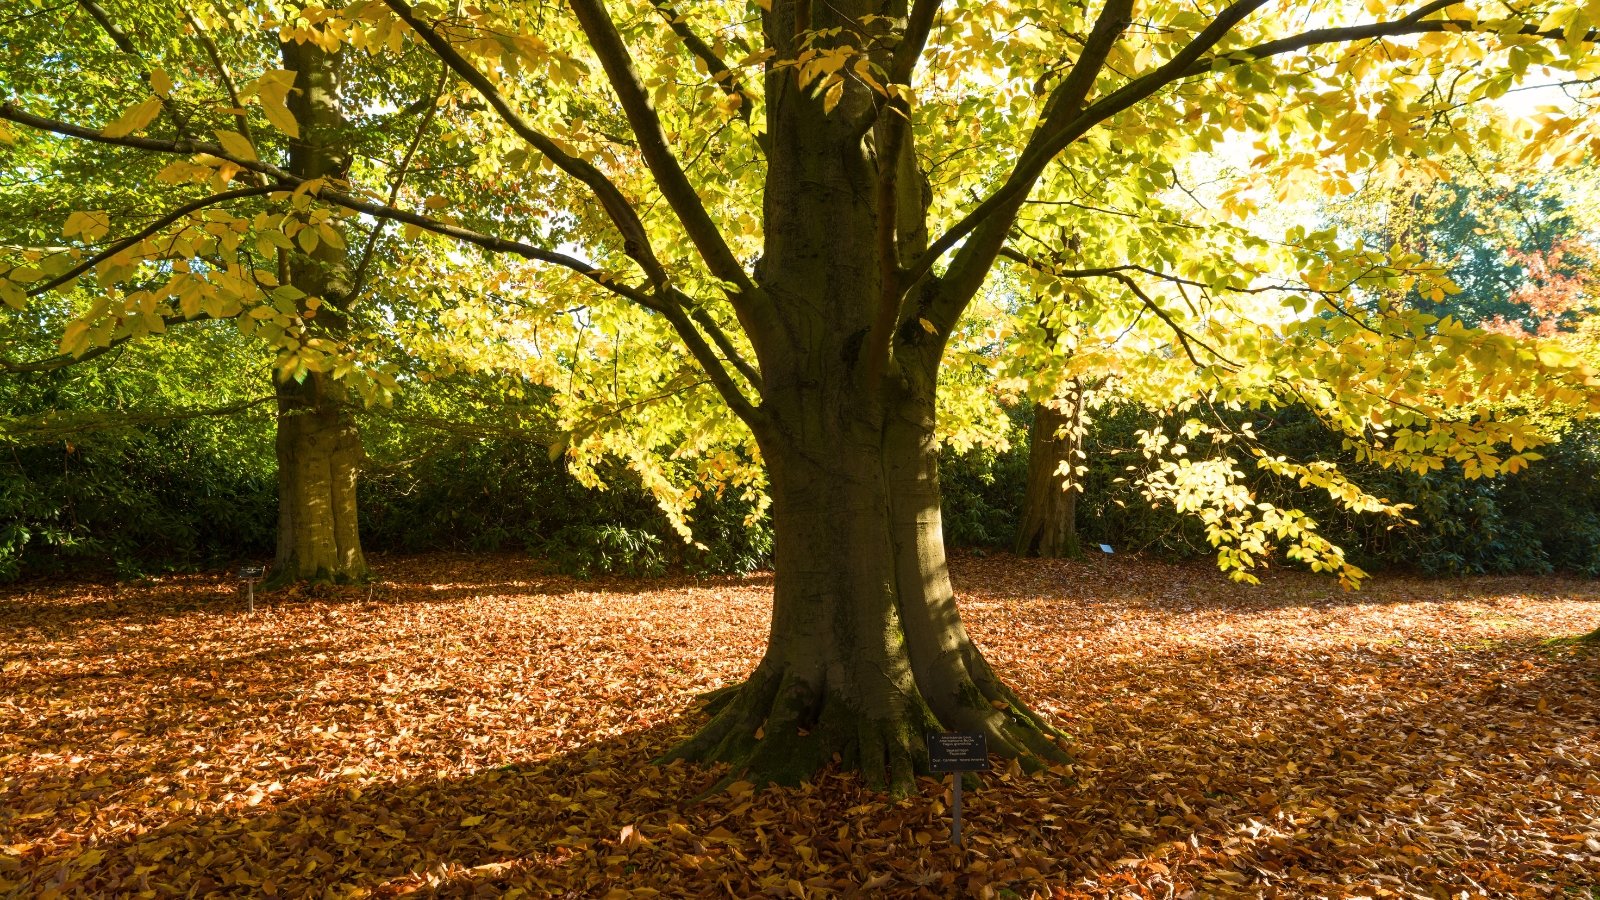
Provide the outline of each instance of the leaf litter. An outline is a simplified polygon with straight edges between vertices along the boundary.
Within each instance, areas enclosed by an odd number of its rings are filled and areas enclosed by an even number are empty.
[[[923,778],[920,796],[894,801],[833,770],[793,790],[739,784],[696,803],[714,771],[650,761],[702,722],[694,698],[751,671],[765,642],[771,577],[579,582],[545,573],[525,558],[439,555],[379,560],[376,586],[280,595],[250,615],[225,577],[177,575],[134,585],[67,583],[13,586],[0,604],[0,894],[35,896],[231,896],[822,897],[1600,897],[1600,654],[1546,640],[1592,630],[1600,619],[1600,584],[1558,579],[1379,580],[1357,595],[1305,574],[1278,573],[1257,589],[1231,585],[1210,569],[1125,559],[1074,562],[957,558],[952,570],[967,627],[1003,675],[1072,735],[1073,763],[1032,775],[1002,764],[964,797],[965,853],[948,846],[947,786]]]

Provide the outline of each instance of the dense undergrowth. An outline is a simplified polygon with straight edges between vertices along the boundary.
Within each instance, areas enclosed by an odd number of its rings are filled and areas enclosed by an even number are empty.
[[[269,411],[258,407],[242,415],[79,431],[57,440],[8,446],[0,450],[0,580],[98,570],[126,577],[156,572],[192,570],[271,555],[276,503]],[[738,573],[765,566],[772,546],[769,527],[737,496],[703,500],[692,513],[696,544],[685,543],[631,473],[618,467],[604,491],[583,486],[533,436],[394,427],[371,415],[364,430],[369,456],[361,490],[363,541],[368,552],[527,551],[572,574]],[[1324,495],[1258,474],[1251,488],[1281,505],[1303,509],[1364,568],[1441,574],[1600,573],[1600,432],[1573,429],[1544,451],[1545,459],[1518,475],[1472,481],[1449,469],[1424,475],[1382,470],[1341,459],[1356,480],[1375,494],[1412,505],[1409,522],[1336,510]],[[1098,415],[1086,442],[1088,468],[1077,519],[1084,544],[1167,558],[1200,558],[1210,552],[1198,521],[1146,502],[1136,484],[1142,464],[1135,430],[1161,424],[1142,410],[1111,408]],[[982,551],[1009,545],[1026,479],[1025,422],[1018,421],[1011,449],[944,456],[945,529],[951,545]],[[1266,448],[1301,459],[1342,457],[1339,440],[1292,409],[1256,423]]]

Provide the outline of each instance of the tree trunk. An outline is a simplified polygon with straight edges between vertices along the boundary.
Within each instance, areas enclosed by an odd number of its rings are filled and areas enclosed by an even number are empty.
[[[1069,393],[1053,403],[1035,405],[1029,433],[1029,466],[1022,513],[1014,548],[1017,555],[1050,558],[1075,558],[1081,555],[1076,522],[1076,505],[1082,487],[1075,471],[1081,456],[1084,421],[1082,388],[1075,380]]]
[[[766,73],[767,139],[763,251],[753,273],[758,295],[746,327],[760,368],[760,408],[747,416],[768,470],[775,538],[774,612],[766,655],[748,681],[711,699],[712,721],[668,757],[731,763],[728,779],[797,783],[833,760],[862,772],[868,783],[905,794],[927,767],[925,733],[947,729],[984,733],[993,752],[1034,764],[1065,758],[1055,732],[999,681],[962,627],[947,572],[941,530],[935,430],[935,390],[945,334],[926,317],[940,282],[930,274],[902,286],[909,265],[927,246],[926,212],[931,198],[902,108],[886,104],[860,80],[845,79],[834,102],[798,81],[794,67],[770,65]],[[827,4],[774,3],[762,16],[769,44],[782,59],[833,42],[850,44],[865,18],[905,16],[908,4],[843,0]],[[871,52],[879,66],[890,67],[886,40]]]
[[[360,545],[356,493],[357,475],[365,453],[341,384],[325,373],[310,372],[300,381],[281,379],[275,384],[278,406],[276,446],[279,486],[279,510],[277,552],[269,587],[304,580],[344,583],[364,580],[369,574]],[[296,73],[295,89],[287,101],[301,129],[301,139],[290,141],[289,170],[304,178],[341,177],[340,144],[343,123],[339,108],[338,57],[310,44],[282,43],[284,67]],[[345,331],[351,285],[347,252],[324,241],[309,252],[286,252],[280,264],[286,281],[322,303],[305,337],[341,337]]]
[[[990,751],[1035,763],[1065,758],[1054,730],[1022,703],[997,677],[964,631],[950,585],[942,539],[932,394],[907,393],[886,402],[887,416],[830,415],[820,391],[807,391],[782,439],[761,440],[771,483],[775,537],[775,593],[767,654],[747,683],[712,697],[712,722],[668,757],[732,763],[727,780],[743,777],[786,784],[797,783],[833,760],[863,772],[869,784],[903,794],[914,788],[914,774],[927,772],[925,733],[950,729],[985,733]]]
[[[279,514],[277,551],[272,580],[275,585],[300,580],[347,582],[362,580],[369,574],[359,540],[356,494],[357,474],[364,454],[359,435],[336,381],[315,372],[302,383],[287,381],[276,385],[279,415],[276,442],[279,477]]]

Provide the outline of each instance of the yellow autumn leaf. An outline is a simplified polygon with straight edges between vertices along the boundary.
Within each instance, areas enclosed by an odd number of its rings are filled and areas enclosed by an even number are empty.
[[[300,137],[298,122],[288,108],[286,102],[289,91],[293,88],[296,73],[290,70],[273,70],[265,73],[254,82],[253,88],[260,101],[261,108],[267,119],[273,126],[291,137]]]
[[[20,311],[25,309],[27,304],[27,295],[18,287],[9,280],[0,275],[0,302],[4,302],[5,305]]]
[[[824,113],[830,113],[835,109],[842,98],[844,87],[844,81],[838,78],[825,92],[823,98]]]
[[[149,84],[154,93],[163,98],[169,96],[173,87],[173,83],[169,75],[163,70],[158,68],[151,71],[149,78]]]
[[[76,356],[86,349],[88,344],[88,323],[82,320],[70,322],[65,328],[58,349],[61,354]]]
[[[317,231],[322,241],[336,248],[342,250],[346,248],[346,244],[339,231],[324,221],[317,226]]]
[[[254,161],[258,159],[254,148],[250,141],[237,132],[225,130],[218,130],[214,132],[223,150],[233,158],[245,161]]]
[[[100,131],[103,136],[110,138],[124,137],[146,128],[160,112],[162,102],[156,97],[150,97],[132,107],[116,120]]]
[[[86,241],[93,241],[105,235],[109,229],[110,222],[108,214],[103,211],[75,211],[69,215],[62,229],[63,238],[79,235]]]

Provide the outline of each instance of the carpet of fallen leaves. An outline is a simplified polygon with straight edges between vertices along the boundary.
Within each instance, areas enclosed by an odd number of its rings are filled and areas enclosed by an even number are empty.
[[[1074,764],[1031,776],[998,768],[966,795],[967,851],[949,847],[945,787],[924,778],[921,796],[894,802],[835,772],[797,790],[748,786],[690,803],[715,773],[649,762],[700,722],[693,698],[750,671],[764,643],[771,577],[581,582],[545,574],[526,559],[435,556],[379,561],[379,584],[265,604],[252,615],[224,576],[169,577],[135,585],[33,584],[0,596],[0,894],[31,896],[233,896],[828,897],[1600,897],[1600,653],[1545,641],[1600,625],[1600,583],[1549,579],[1381,580],[1356,595],[1311,576],[1280,574],[1258,589],[1231,585],[1211,570],[1125,560],[1067,563],[1000,558],[956,560],[953,572],[967,626],[1002,673],[1074,735]]]

